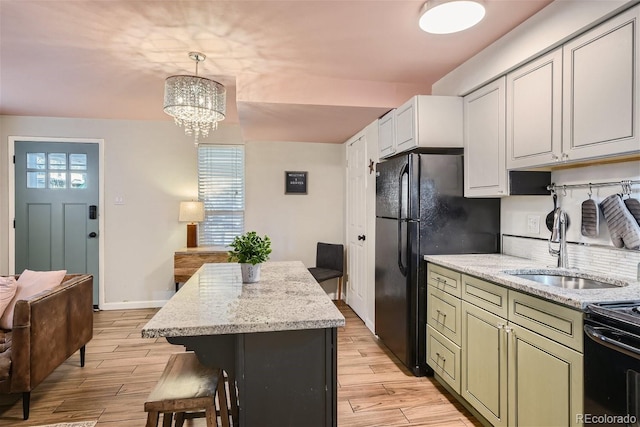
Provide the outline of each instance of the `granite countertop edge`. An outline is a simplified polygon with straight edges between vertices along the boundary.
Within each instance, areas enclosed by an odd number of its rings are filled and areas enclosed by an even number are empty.
[[[287,331],[294,330],[323,329],[341,327],[345,325],[345,318],[340,319],[334,319],[284,322],[280,323],[263,323],[259,324],[202,326],[167,328],[145,328],[142,332],[142,338],[148,338],[175,337],[196,336],[236,334]]]
[[[640,300],[640,282],[610,275],[574,269],[559,269],[536,261],[503,254],[467,254],[463,255],[424,255],[425,260],[444,267],[449,268],[519,291],[580,310],[584,310],[589,304],[602,302]],[[514,276],[506,272],[514,273],[519,270],[527,270],[527,272],[546,272],[550,270],[568,273],[578,273],[583,277],[598,280],[619,285],[613,288],[595,289],[566,289],[542,284],[526,279]]]

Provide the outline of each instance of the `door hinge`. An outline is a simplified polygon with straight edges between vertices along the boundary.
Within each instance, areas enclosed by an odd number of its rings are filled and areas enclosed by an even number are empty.
[[[13,164],[17,163],[16,162],[16,158],[14,154],[13,156]]]
[[[13,223],[13,227],[15,230],[16,226],[16,221],[14,218]]]

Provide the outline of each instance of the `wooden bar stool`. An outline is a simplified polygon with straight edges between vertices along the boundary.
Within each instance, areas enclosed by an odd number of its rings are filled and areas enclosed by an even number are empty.
[[[146,427],[157,427],[160,413],[163,413],[163,427],[171,427],[174,413],[176,417],[176,427],[182,427],[184,419],[202,417],[206,418],[207,427],[218,427],[217,416],[220,416],[223,427],[229,427],[229,413],[227,405],[227,395],[223,370],[202,366],[193,352],[172,354],[156,386],[149,396],[143,407],[148,413]],[[216,394],[218,398],[219,410],[216,410],[215,400]]]

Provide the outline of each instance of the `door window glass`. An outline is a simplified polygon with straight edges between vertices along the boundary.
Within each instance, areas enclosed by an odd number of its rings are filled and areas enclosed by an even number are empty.
[[[86,173],[81,173],[74,172],[70,173],[70,188],[86,188]]]
[[[30,169],[45,169],[45,154],[43,153],[27,153],[27,168]]]
[[[27,179],[27,188],[34,189],[41,189],[45,188],[54,189],[87,189],[87,173],[75,171],[87,171],[88,166],[87,161],[87,154],[83,153],[26,153]]]
[[[46,176],[45,172],[27,172],[27,188],[41,189],[46,188]]]
[[[48,155],[49,169],[67,169],[66,153],[49,153]]]
[[[61,189],[66,188],[66,175],[68,175],[64,172],[49,172],[49,188],[54,189]]]
[[[70,168],[68,169],[75,170],[86,170],[87,168],[87,155],[85,154],[81,154],[71,153],[73,154],[69,154],[69,158]]]

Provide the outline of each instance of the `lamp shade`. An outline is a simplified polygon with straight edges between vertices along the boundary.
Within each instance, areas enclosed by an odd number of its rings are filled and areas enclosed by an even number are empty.
[[[197,201],[180,201],[179,222],[202,222],[204,219],[204,203]]]

